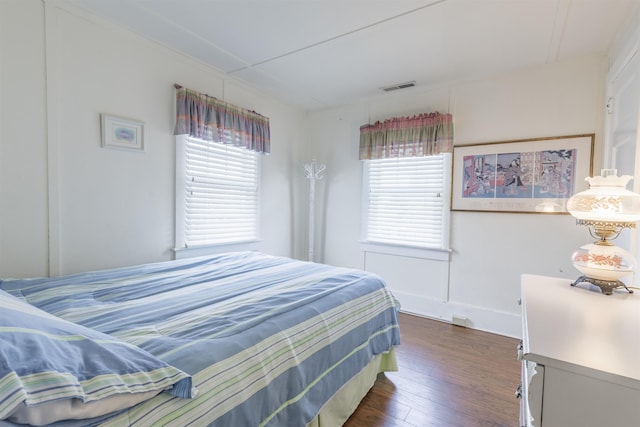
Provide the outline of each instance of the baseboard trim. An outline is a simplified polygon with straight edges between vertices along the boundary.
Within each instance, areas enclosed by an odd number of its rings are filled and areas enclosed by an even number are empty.
[[[467,318],[467,327],[511,337],[516,338],[521,338],[522,333],[521,318],[519,314],[501,311],[488,308],[450,301],[443,301],[413,294],[397,291],[393,291],[394,296],[397,298],[401,305],[401,311],[406,313],[451,323],[454,315],[459,316],[463,316]]]

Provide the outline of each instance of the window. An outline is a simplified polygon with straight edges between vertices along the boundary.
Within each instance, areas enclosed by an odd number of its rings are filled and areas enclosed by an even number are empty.
[[[364,198],[363,209],[364,223],[363,232],[366,243],[393,245],[425,249],[448,250],[449,220],[449,200],[451,165],[451,154],[446,154],[421,157],[387,158],[365,161]]]
[[[242,148],[211,141],[206,141],[182,135],[177,137],[176,198],[176,249],[249,242],[258,240],[259,172],[259,153]]]

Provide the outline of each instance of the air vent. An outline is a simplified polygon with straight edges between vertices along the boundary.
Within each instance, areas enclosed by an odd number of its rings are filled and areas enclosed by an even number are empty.
[[[381,89],[386,92],[409,88],[416,86],[415,81],[412,81],[408,82],[392,85],[391,86],[383,87]]]

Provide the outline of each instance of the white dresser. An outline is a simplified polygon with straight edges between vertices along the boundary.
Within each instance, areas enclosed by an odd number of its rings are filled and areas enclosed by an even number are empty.
[[[588,285],[570,286],[570,280],[524,274],[522,278],[522,308],[523,338],[519,355],[522,360],[522,383],[518,393],[521,398],[520,426],[541,427],[640,427],[640,291],[636,290],[634,294],[618,293],[608,296],[590,289]]]

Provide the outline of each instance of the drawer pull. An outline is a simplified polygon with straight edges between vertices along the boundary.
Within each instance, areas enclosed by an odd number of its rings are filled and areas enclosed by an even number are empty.
[[[519,384],[515,392],[515,397],[518,399],[522,398],[522,384]]]
[[[522,362],[524,353],[523,348],[523,343],[521,340],[517,348],[517,360]]]

